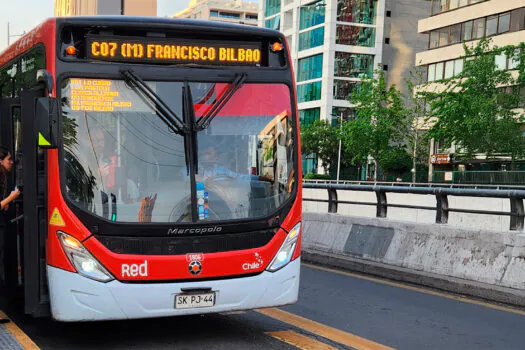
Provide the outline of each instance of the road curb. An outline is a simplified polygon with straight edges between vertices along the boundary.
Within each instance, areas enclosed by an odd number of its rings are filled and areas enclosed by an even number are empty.
[[[27,334],[22,331],[16,323],[11,319],[10,322],[0,325],[0,349],[27,350],[38,350],[40,349]],[[0,312],[0,318],[5,319],[10,319],[1,309]]]
[[[452,277],[400,267],[340,254],[335,254],[322,251],[317,251],[310,249],[303,249],[302,254],[302,261],[312,263],[329,267],[333,267],[380,277],[392,280],[405,282],[433,288],[453,293],[466,295],[487,300],[521,307],[525,307],[525,291],[521,290],[498,286]]]

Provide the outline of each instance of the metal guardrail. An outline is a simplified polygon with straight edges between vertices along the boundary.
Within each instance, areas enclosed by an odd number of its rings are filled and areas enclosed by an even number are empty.
[[[402,182],[358,181],[348,181],[342,180],[338,181],[334,180],[308,180],[304,179],[303,184],[329,184],[352,185],[374,185],[394,187],[413,187],[436,188],[459,188],[482,189],[520,189],[525,190],[525,185],[520,185],[502,184],[498,185],[484,184],[472,184],[450,183],[422,183]]]
[[[485,189],[463,188],[428,187],[387,186],[381,185],[336,184],[326,183],[319,183],[303,182],[303,189],[323,189],[328,191],[328,200],[308,198],[303,198],[303,201],[328,203],[328,213],[337,213],[339,204],[346,204],[376,206],[376,217],[381,218],[387,218],[388,207],[397,208],[417,209],[426,210],[436,210],[436,218],[435,222],[439,224],[447,224],[450,212],[491,215],[510,216],[510,230],[523,231],[525,218],[524,204],[525,190],[515,189]],[[505,198],[510,200],[511,212],[452,208],[449,207],[448,196],[471,197]],[[388,204],[387,197],[387,193],[415,194],[424,195],[434,195],[436,198],[436,207],[426,206],[395,204]],[[376,194],[377,202],[339,201],[337,192],[338,190],[372,192]]]

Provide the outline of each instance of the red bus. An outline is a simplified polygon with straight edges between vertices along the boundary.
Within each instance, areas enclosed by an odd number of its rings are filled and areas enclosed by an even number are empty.
[[[10,209],[12,219],[5,238],[5,270],[7,290],[23,295],[25,312],[34,316],[50,315],[59,321],[79,321],[145,318],[252,309],[294,303],[298,297],[302,206],[299,131],[295,86],[289,49],[284,36],[278,31],[204,21],[124,17],[51,18],[25,35],[0,55],[0,141],[12,151],[16,163],[8,186],[22,188],[22,195]]]

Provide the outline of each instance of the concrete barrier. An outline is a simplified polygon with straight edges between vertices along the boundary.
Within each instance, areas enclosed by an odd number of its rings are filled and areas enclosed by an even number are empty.
[[[450,212],[449,216],[448,225],[469,230],[473,229],[490,230],[500,232],[510,229],[510,216],[486,215]],[[510,212],[510,203],[509,199],[495,198],[464,197],[448,196],[449,208],[479,210],[488,210]],[[432,210],[411,209],[403,208],[388,208],[388,219],[428,224],[435,223],[436,212]],[[389,204],[405,204],[434,207],[436,206],[436,198],[432,195],[406,194],[388,193],[387,198]],[[365,217],[376,218],[376,206],[339,204],[338,214]],[[338,190],[338,200],[377,203],[375,192],[346,191]],[[328,212],[328,204],[326,203],[304,201],[303,208],[305,212],[313,212],[324,213]],[[328,199],[327,191],[318,189],[305,189],[303,193],[304,198],[321,199]]]
[[[303,255],[306,260],[351,269],[395,279],[415,283],[517,305],[525,306],[525,234],[512,231],[499,232],[476,229],[465,229],[443,225],[414,223],[385,219],[345,216],[347,215],[305,212],[304,217],[303,244]]]

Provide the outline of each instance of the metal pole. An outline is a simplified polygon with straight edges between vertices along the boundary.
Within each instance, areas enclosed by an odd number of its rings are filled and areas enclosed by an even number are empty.
[[[13,37],[20,37],[24,35],[25,33],[25,31],[24,31],[20,34],[11,34],[10,31],[10,22],[7,22],[7,46],[11,45],[10,44],[10,38]]]
[[[416,162],[417,152],[418,134],[418,130],[416,127],[415,134],[413,155],[413,159],[412,166],[413,164],[412,171],[412,183],[415,183],[416,181],[416,166],[417,166]]]
[[[337,181],[341,180],[340,179],[340,174],[341,156],[341,143],[342,145],[341,134],[340,136],[339,142],[338,159],[337,177]],[[342,131],[343,113],[342,111],[340,114],[340,130]]]
[[[431,183],[433,182],[433,172],[434,172],[432,160],[432,156],[434,151],[435,143],[435,139],[433,138],[431,138],[430,143],[429,155],[428,166],[429,166],[428,171],[428,182]]]

